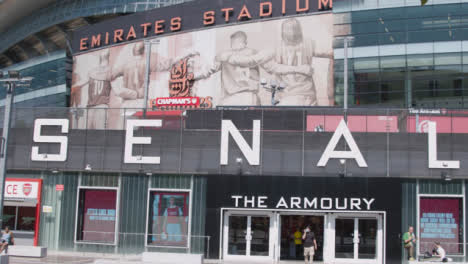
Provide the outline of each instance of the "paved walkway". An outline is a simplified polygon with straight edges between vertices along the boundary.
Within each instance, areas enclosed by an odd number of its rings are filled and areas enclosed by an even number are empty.
[[[92,256],[76,255],[67,255],[62,254],[58,255],[50,255],[45,258],[32,258],[14,257],[10,257],[10,264],[50,264],[54,263],[67,264],[87,264],[85,263],[94,264],[145,264],[141,260],[141,256],[121,256],[115,255],[99,256],[99,254],[93,254]],[[222,261],[210,259],[205,261],[206,264],[246,264],[246,261],[240,262],[236,262]],[[303,264],[303,261],[282,261],[278,264]],[[420,262],[414,261],[409,264],[428,263],[434,264],[442,262]],[[314,261],[314,264],[323,264],[323,262]],[[179,264],[178,262],[173,264]]]
[[[51,255],[45,258],[34,258],[14,257],[10,257],[10,264],[50,264],[54,263],[67,264],[83,264],[87,263],[94,264],[138,264],[142,263],[138,257],[125,257],[121,258],[109,257],[104,258],[95,256],[90,257],[82,256]],[[204,263],[211,264],[245,264],[245,262],[233,262],[213,260],[208,260]],[[287,261],[285,262],[280,262],[280,264],[303,264],[303,261]],[[314,264],[322,264],[322,262],[314,262]]]
[[[90,263],[94,263],[95,259],[93,258],[88,257],[66,256],[49,256],[45,258],[32,258],[14,257],[10,257],[9,262],[11,264],[35,264],[56,263],[71,264]],[[117,263],[119,262],[114,262]]]

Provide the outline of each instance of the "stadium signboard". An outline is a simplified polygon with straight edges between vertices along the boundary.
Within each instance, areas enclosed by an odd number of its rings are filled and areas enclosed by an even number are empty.
[[[72,47],[74,52],[88,51],[93,49],[143,38],[158,36],[168,33],[239,22],[244,22],[259,19],[331,10],[333,6],[333,0],[297,0],[293,1],[279,0],[274,0],[258,2],[254,1],[233,1],[229,0],[219,1],[214,1],[203,0],[157,9],[141,14],[139,13],[85,28],[74,33]]]

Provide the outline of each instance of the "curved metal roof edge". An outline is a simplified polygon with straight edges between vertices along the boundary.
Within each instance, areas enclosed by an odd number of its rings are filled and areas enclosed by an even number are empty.
[[[153,9],[154,4],[161,4],[161,0],[126,0],[126,3],[104,3],[100,4],[100,0],[85,1],[85,2],[78,0],[62,0],[46,7],[40,9],[32,15],[21,21],[22,22],[19,26],[13,27],[3,33],[0,39],[0,53],[4,52],[11,47],[29,36],[55,25],[78,18],[99,15],[122,13],[133,13]],[[173,1],[173,3],[169,3],[165,2],[165,4],[174,4],[178,1]],[[144,6],[142,9],[136,8],[140,5]]]

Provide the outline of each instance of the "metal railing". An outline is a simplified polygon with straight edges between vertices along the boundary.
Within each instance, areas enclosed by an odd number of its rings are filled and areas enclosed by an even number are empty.
[[[75,240],[75,247],[77,248],[95,245],[96,246],[105,246],[117,248],[116,253],[129,254],[139,254],[145,251],[164,252],[171,252],[188,253],[203,254],[205,258],[209,258],[210,254],[209,250],[211,237],[202,235],[191,235],[159,233],[159,234],[132,232],[120,232],[116,234],[115,232],[96,231],[83,231],[78,233],[78,236]]]

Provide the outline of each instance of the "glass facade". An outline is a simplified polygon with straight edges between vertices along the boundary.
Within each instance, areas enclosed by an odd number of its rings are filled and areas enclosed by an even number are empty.
[[[31,107],[56,106],[64,107],[68,105],[68,95],[69,93],[66,87],[67,66],[66,68],[67,60],[64,50],[23,62],[4,69],[5,71],[12,70],[19,70],[21,77],[33,77],[32,81],[25,85],[18,85],[15,89],[15,105],[20,107],[25,106]],[[0,106],[3,106],[3,99],[5,99],[6,93],[6,89],[0,89]]]
[[[408,6],[378,9],[363,10],[339,13],[340,10],[346,10],[344,1],[338,1],[334,10],[335,52],[335,70],[336,102],[341,106],[343,99],[344,57],[343,53],[344,37],[349,37],[349,79],[349,104],[354,106],[365,105],[382,105],[394,107],[428,107],[459,108],[467,106],[467,99],[468,79],[465,79],[468,66],[468,50],[465,42],[468,38],[468,3],[455,3],[442,5]]]

